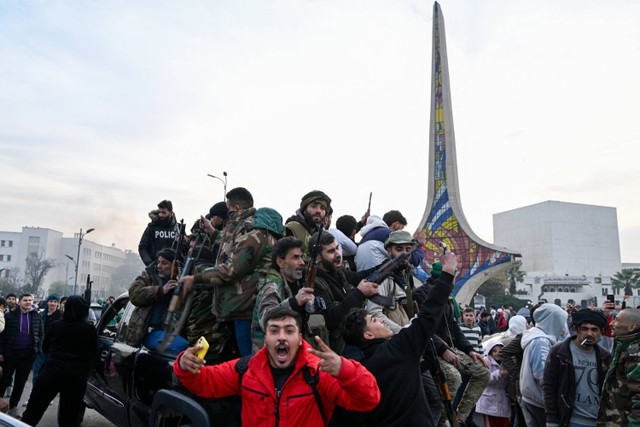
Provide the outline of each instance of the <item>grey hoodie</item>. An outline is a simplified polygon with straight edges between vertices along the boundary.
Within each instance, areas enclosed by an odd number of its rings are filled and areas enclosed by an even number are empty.
[[[545,363],[550,349],[557,341],[561,334],[568,316],[564,310],[555,304],[545,303],[534,312],[535,327],[527,331],[523,332],[521,344],[524,351],[520,380],[521,393],[524,401],[540,408],[544,408],[544,398],[542,388],[543,375]]]

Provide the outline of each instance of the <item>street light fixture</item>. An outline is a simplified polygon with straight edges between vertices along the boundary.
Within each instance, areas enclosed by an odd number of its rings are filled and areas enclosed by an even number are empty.
[[[226,203],[227,184],[227,172],[225,171],[223,171],[223,175],[224,179],[221,178],[210,174],[207,174],[208,176],[219,180],[223,183],[224,189],[224,200]]]
[[[83,233],[81,228],[78,237],[78,249],[77,256],[75,260],[70,256],[66,255],[69,259],[73,260],[75,264],[75,277],[74,282],[73,295],[76,295],[77,282],[80,252],[82,241],[84,236],[95,230],[95,228],[90,228],[84,233]]]

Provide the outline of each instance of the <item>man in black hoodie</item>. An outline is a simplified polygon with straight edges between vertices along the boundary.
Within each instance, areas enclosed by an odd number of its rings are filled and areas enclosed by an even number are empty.
[[[403,328],[395,335],[381,319],[372,317],[363,309],[353,309],[346,318],[344,335],[347,343],[361,348],[365,357],[362,363],[376,378],[381,394],[380,404],[372,411],[366,415],[366,426],[434,426],[424,392],[420,364],[420,359],[437,327],[449,294],[453,288],[453,276],[458,261],[454,253],[440,253],[443,273],[435,283],[431,292],[421,305],[419,314],[411,320],[410,325]]]
[[[152,220],[148,225],[141,238],[138,249],[141,258],[146,267],[156,260],[158,252],[167,247],[171,247],[178,231],[178,227],[173,210],[171,201],[167,200],[163,200],[157,205],[158,209],[150,212],[149,216]]]

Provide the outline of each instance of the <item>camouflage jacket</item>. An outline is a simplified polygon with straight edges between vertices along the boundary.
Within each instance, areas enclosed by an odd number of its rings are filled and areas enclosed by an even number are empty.
[[[148,323],[154,304],[159,303],[164,295],[162,291],[162,287],[166,282],[159,278],[155,271],[157,262],[153,262],[135,279],[129,289],[129,298],[131,303],[136,306],[126,327],[122,333],[124,342],[132,346],[138,346],[142,341],[147,331]]]
[[[258,284],[256,301],[254,309],[251,327],[252,335],[252,353],[256,353],[264,345],[264,332],[262,328],[262,316],[270,309],[282,305],[289,305],[292,309],[289,299],[293,297],[292,291],[283,275],[278,271],[272,268],[267,273],[266,277]]]
[[[271,250],[277,239],[284,231],[281,217],[275,210],[268,208],[255,209],[251,208],[240,211],[231,212],[227,224],[224,228],[220,248],[215,267],[207,269],[200,274],[194,275],[195,291],[213,290],[212,311],[219,321],[242,320],[251,320],[255,302],[257,285],[266,275],[271,263]]]
[[[615,338],[617,342],[609,369],[605,377],[600,403],[597,426],[640,426],[640,331],[636,330],[636,332]]]

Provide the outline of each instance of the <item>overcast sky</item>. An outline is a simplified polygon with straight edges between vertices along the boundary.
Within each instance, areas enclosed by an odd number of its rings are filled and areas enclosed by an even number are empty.
[[[172,199],[177,217],[190,224],[223,196],[222,183],[206,175],[228,173],[228,187],[245,186],[253,193],[257,206],[274,207],[286,218],[298,207],[301,195],[316,188],[331,195],[336,217],[348,213],[360,218],[372,190],[374,215],[400,208],[415,231],[426,204],[433,2],[427,1],[153,1],[2,1],[0,9],[0,231],[20,231],[22,226],[38,226],[63,231],[68,238],[80,229],[95,228],[89,240],[135,250],[151,211],[161,199]],[[622,262],[640,262],[640,172],[640,123],[637,104],[640,97],[640,1],[447,1],[440,2],[445,21],[462,205],[471,227],[485,240],[493,243],[492,214],[548,200],[617,207]]]

